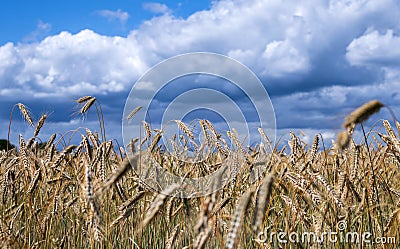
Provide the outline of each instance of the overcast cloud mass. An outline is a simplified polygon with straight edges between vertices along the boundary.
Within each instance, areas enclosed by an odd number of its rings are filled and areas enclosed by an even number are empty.
[[[7,137],[6,127],[12,105],[20,101],[29,107],[37,120],[44,111],[49,114],[47,128],[42,135],[45,140],[54,131],[64,132],[82,126],[98,129],[95,112],[91,112],[85,121],[73,111],[75,104],[72,100],[85,95],[95,95],[103,106],[108,137],[120,139],[122,113],[125,100],[134,83],[146,70],[165,59],[183,53],[200,51],[221,53],[239,61],[251,69],[260,79],[271,97],[275,109],[278,130],[300,129],[310,136],[317,132],[323,133],[326,139],[331,139],[340,128],[343,118],[354,108],[371,99],[378,99],[400,114],[400,2],[395,0],[329,0],[291,1],[269,0],[223,0],[214,2],[210,9],[197,12],[186,18],[175,16],[164,3],[148,3],[142,7],[159,15],[144,22],[126,36],[106,36],[87,29],[76,33],[64,32],[35,41],[1,44],[0,49],[0,118],[3,128],[0,132],[0,138]],[[124,23],[132,14],[122,9],[115,12],[102,10],[96,14]],[[16,113],[12,132],[13,142],[21,131],[28,138],[33,132],[20,122],[21,117]],[[379,117],[391,119],[388,110],[382,110]],[[144,89],[151,89],[151,85],[143,85]]]

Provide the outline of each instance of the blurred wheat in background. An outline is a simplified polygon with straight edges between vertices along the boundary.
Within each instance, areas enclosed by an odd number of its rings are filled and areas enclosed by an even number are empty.
[[[46,127],[46,114],[35,125],[27,108],[21,103],[16,104],[29,126],[33,126],[31,139],[19,136],[19,145],[0,152],[1,201],[0,210],[0,247],[5,248],[279,248],[347,248],[361,245],[350,245],[342,241],[331,243],[327,240],[319,242],[302,241],[291,244],[282,244],[276,239],[263,241],[259,240],[259,232],[270,231],[295,232],[299,233],[310,232],[320,235],[325,231],[339,232],[338,223],[345,221],[347,225],[343,232],[370,232],[374,237],[383,236],[399,238],[400,204],[400,124],[396,121],[392,124],[386,119],[367,134],[361,124],[383,106],[379,101],[371,101],[353,112],[345,120],[343,130],[331,147],[316,133],[312,144],[306,144],[294,131],[290,133],[290,141],[275,145],[270,142],[263,130],[259,129],[263,142],[253,148],[244,148],[234,132],[229,132],[230,142],[224,141],[208,120],[200,120],[199,124],[205,138],[203,144],[197,144],[190,126],[180,121],[173,121],[185,135],[177,138],[199,151],[206,147],[214,148],[207,160],[191,163],[179,159],[178,152],[165,152],[159,142],[163,131],[152,129],[150,124],[143,122],[145,136],[140,140],[132,140],[130,147],[120,149],[114,140],[107,140],[100,106],[95,97],[86,96],[77,100],[82,115],[95,106],[98,114],[100,128],[98,132],[87,129],[80,134],[82,141],[78,144],[67,144],[54,134],[46,143],[38,143],[39,132]],[[200,177],[214,172],[226,161],[232,168],[232,181],[221,188],[215,183],[211,183],[216,190],[205,196],[193,198],[179,198],[171,195],[183,187],[175,182],[162,191],[157,188],[157,171],[150,171],[146,180],[139,178],[132,169],[152,157],[168,172],[185,177]],[[364,138],[358,145],[352,138],[355,129],[362,129]],[[261,166],[261,171],[254,175],[256,166]],[[147,184],[152,178],[155,182],[154,186]],[[132,160],[128,161],[128,154],[133,154]],[[133,117],[140,107],[128,116]]]

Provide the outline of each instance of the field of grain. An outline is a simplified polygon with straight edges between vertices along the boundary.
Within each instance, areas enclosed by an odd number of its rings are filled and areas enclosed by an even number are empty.
[[[45,143],[39,144],[40,129],[46,129],[46,116],[42,116],[35,126],[26,107],[20,103],[14,106],[22,113],[28,126],[32,126],[32,137],[19,137],[19,145],[12,149],[0,152],[1,201],[0,208],[0,248],[312,248],[396,248],[399,239],[400,205],[400,123],[383,120],[369,132],[361,124],[382,107],[381,103],[372,101],[349,114],[344,123],[343,131],[333,145],[316,134],[312,144],[305,144],[294,130],[289,141],[282,141],[276,145],[271,143],[260,128],[259,132],[265,141],[253,148],[245,148],[233,131],[229,133],[232,146],[228,146],[209,121],[203,120],[199,122],[208,147],[214,148],[206,160],[193,163],[180,160],[172,153],[165,152],[159,142],[163,131],[153,129],[145,122],[143,140],[133,140],[129,148],[121,148],[112,140],[104,140],[106,132],[99,107],[99,131],[81,130],[75,135],[81,137],[80,144],[66,144],[62,138],[54,135]],[[214,172],[227,161],[230,167],[229,184],[207,195],[193,198],[182,198],[171,196],[183,187],[175,182],[162,191],[149,183],[152,178],[157,183],[157,171],[150,172],[147,180],[138,177],[127,159],[127,155],[132,155],[135,164],[147,163],[150,156],[169,172],[186,177],[200,177]],[[87,96],[77,100],[82,114],[95,110],[96,98]],[[192,140],[191,127],[178,121],[177,125],[185,135],[181,139]],[[354,130],[363,131],[364,138],[359,145],[351,138]],[[367,238],[351,241],[344,239],[350,232],[353,236],[368,233]],[[311,233],[323,239],[300,239],[307,233]],[[327,233],[337,235],[337,241],[327,238]],[[261,169],[254,176],[254,168]],[[373,244],[378,239],[383,243]],[[197,143],[199,149],[205,146]]]

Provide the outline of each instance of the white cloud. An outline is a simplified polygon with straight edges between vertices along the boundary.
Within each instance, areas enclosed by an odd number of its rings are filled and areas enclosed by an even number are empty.
[[[115,11],[109,10],[103,10],[97,11],[97,14],[110,20],[117,20],[121,22],[121,23],[125,23],[129,18],[129,14],[126,12],[119,9]]]
[[[13,43],[8,43],[0,47],[0,79],[4,80],[4,81],[12,79],[14,75],[18,75],[23,66],[23,60],[20,55],[19,56],[18,50],[14,45]]]
[[[355,39],[351,42],[347,48],[346,56],[349,61],[352,65],[376,65],[386,67],[396,66],[400,66],[400,36],[395,34],[393,30],[389,29],[385,31],[387,33],[382,34],[375,30]]]
[[[167,5],[155,2],[147,2],[142,4],[143,8],[144,9],[153,13],[158,14],[169,14],[171,12]]]
[[[276,77],[281,77],[286,74],[299,73],[304,73],[308,71],[310,67],[310,63],[308,58],[306,55],[302,55],[301,52],[290,44],[287,40],[283,41],[274,41],[268,44],[262,56],[265,59],[266,67],[265,71],[262,73]]]
[[[63,32],[58,35],[48,37],[39,43],[16,45],[10,43],[0,47],[0,76],[0,84],[4,89],[20,87],[28,92],[35,92],[37,96],[41,93],[47,93],[60,96],[69,96],[79,93],[86,93],[91,94],[111,92],[118,92],[124,90],[142,73],[147,69],[147,65],[142,61],[136,41],[127,38],[102,36],[90,30],[84,30],[76,34]]]
[[[333,77],[338,77],[344,65],[330,61],[346,56],[343,52],[348,45],[347,57],[353,63],[362,63],[369,54],[365,54],[366,39],[387,40],[374,54],[383,54],[384,59],[396,56],[396,32],[388,32],[383,36],[373,32],[355,40],[359,33],[373,24],[379,29],[399,22],[389,17],[399,12],[399,8],[393,1],[385,0],[385,5],[377,5],[370,1],[335,1],[327,3],[322,1],[298,2],[287,4],[277,0],[259,1],[224,1],[215,2],[210,10],[197,12],[185,19],[175,17],[171,15],[163,15],[144,22],[138,29],[132,31],[128,37],[113,37],[100,35],[91,30],[84,30],[76,34],[65,32],[48,37],[40,42],[32,44],[7,44],[1,47],[0,56],[10,58],[0,61],[0,73],[4,73],[0,80],[0,85],[14,83],[25,90],[65,94],[80,86],[93,94],[102,92],[126,90],[147,67],[159,62],[163,59],[182,53],[194,51],[206,51],[222,53],[236,58],[268,81],[271,78],[277,78],[284,82],[286,88],[295,89],[304,77],[312,77],[320,71],[337,72]],[[106,17],[116,18],[122,21],[128,19],[128,14],[120,10],[114,11],[105,10],[98,13]],[[168,7],[155,3],[147,3],[153,10],[166,11]],[[371,17],[383,16],[376,21],[372,22]],[[392,55],[388,52],[386,47],[392,47]],[[66,85],[61,91],[55,90]]]

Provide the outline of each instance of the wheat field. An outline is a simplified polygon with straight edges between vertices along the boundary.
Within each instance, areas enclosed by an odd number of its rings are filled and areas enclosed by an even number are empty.
[[[192,163],[180,160],[174,152],[166,153],[159,142],[163,130],[153,130],[150,124],[143,123],[144,136],[139,140],[133,140],[128,148],[118,147],[114,140],[105,140],[106,134],[101,108],[94,97],[86,96],[77,100],[82,114],[92,111],[99,115],[99,131],[87,130],[78,134],[82,140],[79,144],[64,144],[55,134],[44,143],[39,144],[40,130],[46,128],[46,114],[34,123],[26,106],[21,103],[15,105],[24,117],[27,126],[32,126],[32,137],[19,136],[18,147],[0,152],[0,247],[5,248],[396,248],[400,233],[399,227],[400,217],[400,122],[383,120],[371,131],[364,131],[363,122],[373,116],[383,105],[377,101],[371,101],[348,115],[344,121],[343,132],[339,133],[336,142],[329,146],[318,133],[311,144],[306,144],[295,131],[290,132],[290,140],[272,144],[261,128],[258,133],[264,138],[263,142],[252,148],[244,148],[235,132],[227,132],[231,142],[224,141],[208,120],[200,120],[198,124],[212,153],[205,160]],[[173,196],[182,186],[175,182],[162,191],[155,185],[147,184],[152,179],[157,180],[157,171],[150,172],[147,179],[141,179],[132,168],[147,162],[149,157],[154,158],[166,171],[186,177],[199,177],[210,174],[226,163],[230,166],[230,182],[207,195],[193,198],[181,198]],[[325,236],[328,231],[337,235],[369,233],[369,239],[380,238],[382,243],[373,243],[369,241],[347,241],[342,238],[332,242]],[[174,122],[185,135],[175,139],[191,144],[199,151],[206,146],[195,142],[192,127],[179,121]],[[301,240],[295,236],[311,233],[323,239],[316,241],[311,239]],[[364,139],[358,145],[352,137],[355,130],[363,131]],[[141,107],[137,107],[127,118],[132,118]],[[277,233],[287,235],[283,240]],[[132,155],[132,160],[128,161],[128,155]],[[255,168],[260,170],[254,175]],[[9,133],[12,122],[10,118]]]

